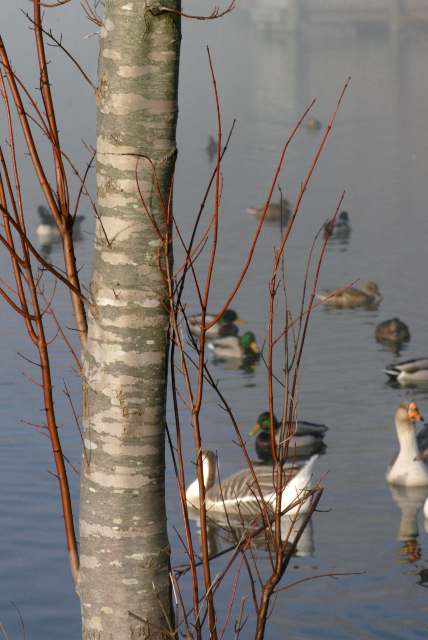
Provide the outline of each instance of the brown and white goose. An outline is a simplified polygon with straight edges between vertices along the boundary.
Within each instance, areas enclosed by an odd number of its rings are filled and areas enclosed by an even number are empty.
[[[214,452],[207,450],[203,452],[203,474],[205,490],[205,505],[208,513],[236,514],[245,517],[253,517],[260,513],[260,493],[250,470],[246,468],[226,478],[221,480],[221,486],[217,481],[217,460]],[[314,455],[292,476],[293,470],[285,469],[285,476],[290,478],[282,490],[281,506],[282,510],[295,501],[301,498],[301,504],[297,504],[286,514],[291,515],[307,511],[310,505],[310,501],[307,497],[307,493],[310,488],[313,467],[318,455]],[[256,478],[265,502],[274,509],[276,500],[272,465],[262,465],[254,467]],[[199,510],[199,487],[198,478],[187,487],[186,498],[189,505],[195,509]]]

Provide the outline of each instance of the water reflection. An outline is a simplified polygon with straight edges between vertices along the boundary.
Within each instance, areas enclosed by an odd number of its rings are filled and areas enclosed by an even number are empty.
[[[418,522],[418,514],[428,494],[428,487],[407,487],[395,485],[389,485],[393,501],[397,504],[401,512],[401,516],[397,539],[402,543],[399,553],[399,562],[415,563],[421,556],[421,551],[418,542],[419,531]]]
[[[227,520],[220,515],[214,519],[209,515],[207,528],[209,552],[212,557],[246,537],[251,540],[250,548],[267,551],[273,549],[273,543],[271,537],[271,533],[265,530],[259,531],[260,525],[232,519]],[[294,517],[284,515],[281,519],[281,541],[291,546],[298,535],[304,520],[304,516]],[[315,548],[312,519],[310,519],[300,536],[294,555],[298,557],[313,557]],[[199,540],[200,542],[200,527],[199,512],[191,509],[188,515],[196,522]]]
[[[213,356],[211,360],[214,365],[226,371],[241,371],[247,375],[251,375],[255,374],[257,367],[260,362],[260,358],[255,355],[253,356],[244,356],[240,358],[224,358]]]

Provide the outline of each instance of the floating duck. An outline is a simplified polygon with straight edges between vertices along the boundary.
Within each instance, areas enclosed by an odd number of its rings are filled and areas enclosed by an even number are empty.
[[[230,335],[225,337],[219,337],[208,344],[208,347],[218,359],[222,359],[237,358],[235,359],[252,358],[258,358],[260,353],[256,340],[256,338],[253,332],[245,332],[243,335],[239,336]]]
[[[384,371],[390,379],[398,382],[403,385],[416,383],[428,383],[428,357],[423,358],[419,358],[403,361],[389,365]]]
[[[328,429],[327,425],[298,420],[293,422],[292,435],[288,438],[290,459],[294,456],[306,456],[311,455],[319,451],[324,447],[324,435]],[[253,435],[257,434],[255,445],[256,451],[261,459],[271,458],[270,422],[270,415],[268,411],[260,414],[255,425],[248,434]],[[279,445],[281,433],[281,423],[273,415],[276,445]],[[284,443],[287,438],[287,426],[283,437]]]
[[[265,220],[273,222],[277,222],[282,221],[285,225],[289,219],[292,212],[290,202],[286,198],[282,198],[281,202],[275,203],[271,202],[268,206],[265,217]],[[262,217],[265,208],[265,204],[257,208],[247,208],[246,211],[248,214],[257,216],[258,218]]]
[[[428,466],[421,458],[420,454],[422,450],[421,444],[425,439],[427,435],[427,431],[424,427],[422,431],[423,437],[416,435],[415,424],[423,419],[415,402],[402,402],[396,412],[395,417],[395,425],[399,442],[399,452],[388,469],[386,475],[386,479],[389,483],[409,487],[428,486]]]
[[[206,333],[207,339],[212,339],[219,336],[219,333],[222,326],[228,324],[244,324],[246,321],[241,320],[236,312],[231,309],[227,309],[219,319],[217,323],[210,328]],[[202,316],[200,315],[192,315],[187,318],[190,333],[195,337],[200,337],[200,327]],[[207,314],[205,317],[205,322],[207,326],[209,324],[214,320],[216,316],[212,314]]]
[[[325,301],[325,305],[338,308],[354,308],[361,307],[372,308],[377,307],[382,298],[376,283],[372,282],[369,282],[360,289],[354,287],[350,287],[344,290],[336,292],[336,289],[331,289],[325,290],[322,294],[318,294],[318,298]]]
[[[324,235],[326,238],[337,239],[343,239],[347,238],[350,234],[352,229],[349,222],[349,214],[345,211],[341,211],[335,221],[331,220],[326,221],[324,225]]]
[[[407,325],[398,318],[393,318],[382,322],[377,325],[375,331],[375,337],[378,342],[385,343],[400,343],[410,341],[410,333]]]
[[[60,232],[56,223],[51,213],[46,206],[40,205],[37,209],[40,221],[36,228],[36,233],[40,243],[43,244],[49,244],[59,240],[60,238]],[[73,227],[73,236],[76,240],[81,234],[81,224],[86,217],[82,215],[78,215],[74,218]]]
[[[254,517],[260,513],[260,494],[251,471],[247,468],[221,480],[221,486],[216,482],[217,476],[217,460],[214,452],[208,450],[202,452],[203,460],[203,475],[205,490],[205,505],[209,515],[217,513],[237,514],[243,517]],[[307,492],[310,488],[313,466],[319,455],[315,455],[293,475],[293,469],[286,469],[284,473],[289,479],[282,492],[281,505],[282,511],[299,498],[302,502],[292,508],[286,514],[303,513],[309,509],[311,501],[307,499]],[[254,466],[254,472],[264,500],[273,511],[275,507],[276,497],[272,467],[271,465]],[[188,486],[186,493],[186,499],[189,505],[195,509],[199,509],[199,487],[198,478]]]

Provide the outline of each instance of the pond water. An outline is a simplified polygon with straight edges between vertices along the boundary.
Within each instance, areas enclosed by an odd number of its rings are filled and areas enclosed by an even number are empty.
[[[303,360],[299,398],[299,418],[328,423],[327,452],[317,461],[316,472],[326,489],[305,541],[305,552],[293,560],[284,583],[328,572],[361,574],[310,581],[282,593],[274,608],[267,637],[317,638],[423,638],[427,632],[428,595],[427,590],[428,538],[419,509],[428,491],[392,492],[383,475],[396,446],[393,415],[402,398],[415,398],[423,414],[428,412],[428,389],[392,389],[381,370],[397,357],[373,340],[376,323],[397,315],[410,326],[411,340],[401,357],[425,355],[427,310],[425,257],[428,240],[427,212],[428,80],[425,70],[428,48],[428,33],[419,24],[391,34],[384,28],[356,27],[345,23],[304,26],[300,35],[260,30],[247,11],[239,10],[217,23],[184,23],[180,88],[179,157],[176,181],[176,217],[189,229],[212,167],[205,151],[209,133],[215,135],[215,113],[205,46],[209,43],[215,66],[226,130],[236,116],[237,124],[224,165],[223,216],[218,268],[211,300],[213,310],[221,304],[241,264],[257,224],[244,210],[263,203],[281,148],[296,120],[313,97],[318,98],[312,114],[326,125],[347,76],[353,77],[330,138],[306,194],[287,251],[287,275],[291,301],[297,300],[310,244],[319,228],[335,209],[339,194],[346,189],[344,207],[349,212],[352,228],[348,243],[329,242],[319,287],[343,286],[357,278],[376,281],[384,298],[378,310],[333,311],[317,310],[312,318]],[[46,439],[21,421],[36,421],[42,406],[37,388],[26,381],[27,365],[16,353],[31,354],[21,324],[2,306],[0,336],[4,364],[0,371],[0,481],[3,489],[0,501],[0,620],[11,638],[22,637],[16,606],[24,617],[27,636],[37,640],[48,637],[79,638],[79,609],[65,557],[62,524]],[[63,58],[53,53],[52,69],[58,66],[56,92],[64,114],[61,128],[67,147],[80,164],[86,159],[79,139],[94,143],[91,94]],[[267,286],[274,247],[279,241],[279,227],[267,225],[260,239],[255,260],[233,306],[262,343],[266,332]],[[266,375],[261,364],[252,373],[213,368],[245,434],[266,406]],[[218,451],[223,478],[243,464],[226,419],[210,395],[203,413],[205,445]],[[301,130],[294,140],[279,182],[290,200],[294,199],[320,139],[320,132]],[[93,28],[82,17],[78,3],[64,9],[64,23],[52,17],[52,26],[63,30],[73,50],[82,52],[86,68],[94,75],[96,66],[96,38],[81,40]],[[30,77],[32,55],[21,34],[27,28],[18,8],[29,3],[6,0],[8,21],[3,34],[24,77]],[[59,383],[57,405],[64,412],[63,435],[66,453],[78,465],[79,441]],[[172,545],[178,559],[182,551],[171,527],[180,523],[173,477],[169,472],[167,496]],[[88,215],[78,257],[89,275],[93,224]],[[34,211],[40,199],[32,176],[24,175],[26,205]],[[61,346],[56,346],[58,366],[69,371]],[[65,313],[67,298],[56,297],[60,313]],[[78,395],[78,380],[71,374],[70,387]],[[1,273],[7,272],[4,252],[0,256]],[[51,260],[59,260],[58,247],[52,247]],[[241,637],[252,638],[250,624]],[[78,480],[73,480],[73,495],[77,498]]]

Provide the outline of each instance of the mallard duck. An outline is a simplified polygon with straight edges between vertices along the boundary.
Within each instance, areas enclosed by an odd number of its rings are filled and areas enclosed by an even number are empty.
[[[399,442],[399,452],[388,469],[386,475],[386,480],[392,484],[401,485],[409,487],[428,486],[428,466],[424,461],[420,459],[421,445],[423,441],[422,436],[417,437],[414,424],[423,419],[415,402],[402,402],[396,412],[395,417],[395,425]],[[422,433],[426,432],[425,428]]]
[[[331,220],[326,221],[324,225],[324,236],[327,238],[332,238],[343,239],[348,237],[351,232],[351,227],[349,221],[349,214],[345,211],[341,211],[335,221]]]
[[[205,503],[208,514],[222,513],[239,514],[245,517],[253,517],[260,513],[260,496],[251,471],[247,468],[221,480],[221,486],[216,484],[217,472],[217,460],[213,451],[203,451],[203,474],[205,490]],[[285,474],[289,479],[282,492],[281,509],[284,509],[298,498],[304,499],[307,490],[309,490],[314,463],[319,456],[315,455],[292,476],[292,469],[285,470]],[[275,494],[273,472],[271,465],[254,466],[254,471],[265,502],[274,509],[275,503]],[[186,493],[186,500],[192,508],[199,509],[199,484],[197,479],[188,486]],[[310,500],[304,500],[301,505],[297,505],[287,512],[288,515],[305,512],[310,506]]]
[[[41,205],[36,208],[41,222],[36,226],[36,233],[40,242],[43,244],[48,244],[59,240],[60,234],[58,227],[50,211],[45,206]],[[86,217],[82,215],[79,215],[74,218],[73,227],[73,236],[76,240],[81,234],[81,224]]]
[[[403,361],[389,365],[384,371],[391,380],[397,381],[402,385],[417,383],[428,383],[428,357],[423,358],[419,358]]]
[[[307,456],[317,452],[325,446],[323,441],[325,433],[328,429],[327,425],[298,420],[294,422],[292,434],[289,438],[289,451],[290,457],[297,456]],[[269,412],[265,412],[259,415],[256,423],[249,433],[251,435],[257,434],[255,446],[258,455],[263,459],[271,457],[270,424],[270,416]],[[281,424],[274,415],[273,417],[276,443],[279,444],[281,433]],[[287,440],[287,429],[286,427],[283,439]]]
[[[310,130],[311,131],[316,131],[320,130],[322,126],[321,121],[314,117],[308,117],[306,120],[305,125],[306,129]]]
[[[253,332],[246,332],[240,336],[229,336],[216,338],[208,344],[208,348],[212,351],[215,356],[220,359],[225,358],[243,358],[250,357],[252,358],[259,357],[260,352]]]
[[[275,203],[271,202],[268,207],[265,216],[265,220],[274,222],[281,221],[285,224],[287,223],[289,219],[292,212],[290,203],[286,198],[282,198],[281,202]],[[265,204],[257,208],[247,208],[246,211],[248,214],[257,216],[259,218],[263,217],[262,216],[265,208]]]
[[[398,318],[393,318],[382,322],[377,325],[375,331],[375,336],[376,340],[382,343],[398,343],[410,341],[410,333],[407,325]]]
[[[335,293],[336,289],[329,289],[318,295],[320,299],[325,301],[325,305],[338,308],[376,307],[382,299],[377,284],[373,282],[369,282],[360,289],[354,287],[350,287],[344,290]]]
[[[219,333],[222,326],[228,324],[244,324],[244,321],[240,319],[236,311],[228,308],[219,319],[217,323],[210,328],[206,333],[207,339],[212,339],[219,336]],[[200,333],[200,327],[202,316],[200,315],[193,315],[188,317],[188,327],[191,334],[195,337],[199,337]],[[209,324],[214,320],[216,316],[212,314],[207,314],[205,317],[205,322],[207,326]],[[225,335],[234,335],[233,333]]]

